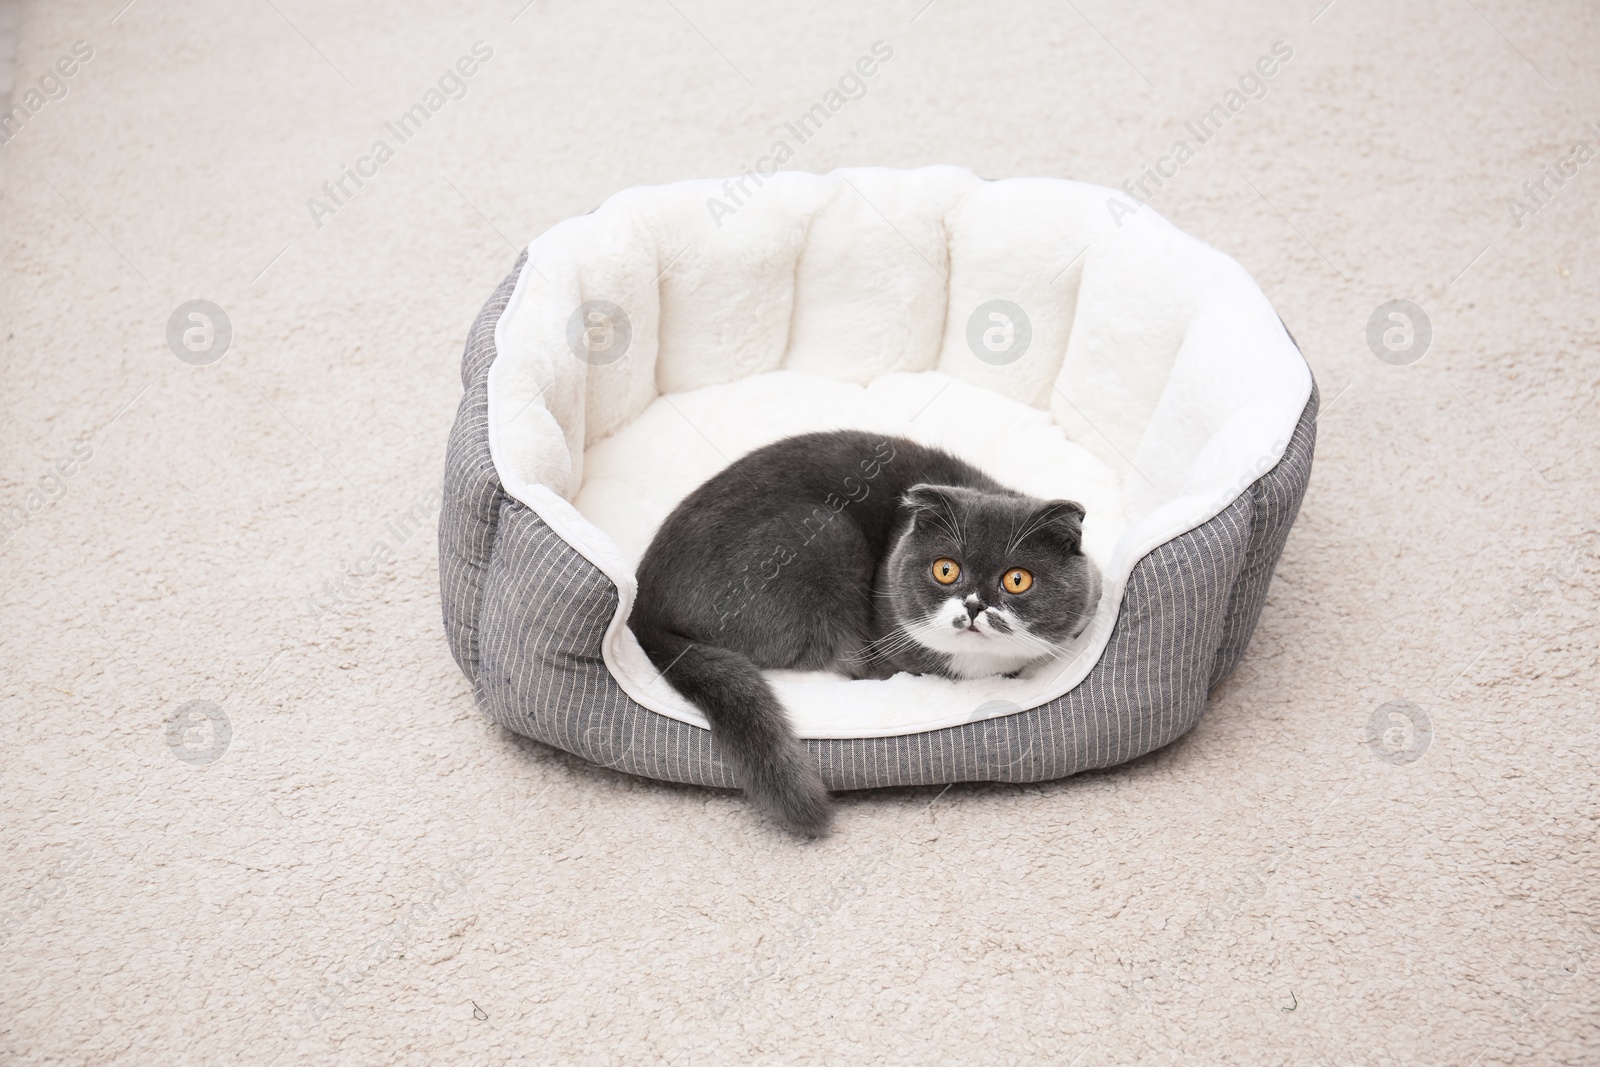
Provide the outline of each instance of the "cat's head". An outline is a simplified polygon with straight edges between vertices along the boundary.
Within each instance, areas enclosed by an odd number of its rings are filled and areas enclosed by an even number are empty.
[[[1087,627],[1100,601],[1100,572],[1082,551],[1083,507],[1075,502],[958,487],[918,484],[905,492],[900,502],[903,514],[887,562],[887,591],[895,618],[915,643],[950,657],[951,672],[967,678],[1006,672],[1049,656]]]

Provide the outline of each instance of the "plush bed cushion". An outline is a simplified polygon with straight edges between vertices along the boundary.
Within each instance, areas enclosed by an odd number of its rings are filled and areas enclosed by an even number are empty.
[[[779,371],[657,399],[640,417],[585,452],[586,479],[573,504],[615,542],[630,565],[636,565],[659,524],[678,501],[729,462],[762,445],[796,433],[845,427],[897,435],[944,447],[1015,488],[1045,498],[1073,498],[1086,506],[1085,551],[1104,571],[1124,530],[1119,477],[1087,449],[1070,441],[1048,413],[938,371],[891,374],[864,386],[796,371]],[[791,717],[803,723],[804,736],[882,736],[967,721],[977,706],[993,699],[1030,707],[1053,695],[1054,679],[1094,646],[1087,636],[1074,643],[1064,657],[1018,679],[990,678],[958,682],[933,676],[899,675],[889,680],[853,681],[832,672],[767,671]],[[619,667],[647,678],[647,687],[660,702],[679,706],[680,697],[650,669],[630,632],[622,632],[618,646]],[[686,701],[678,708],[684,721],[705,721]]]

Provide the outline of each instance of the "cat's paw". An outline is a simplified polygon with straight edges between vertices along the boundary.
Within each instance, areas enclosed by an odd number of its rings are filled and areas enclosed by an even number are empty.
[[[847,676],[853,680],[886,680],[901,672],[897,667],[879,662],[867,664],[848,664],[844,669]]]

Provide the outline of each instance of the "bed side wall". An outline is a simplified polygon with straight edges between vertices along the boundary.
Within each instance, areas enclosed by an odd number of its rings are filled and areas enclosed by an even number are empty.
[[[615,682],[602,659],[602,639],[619,606],[616,585],[551,529],[533,510],[508,497],[502,502],[495,547],[486,576],[478,636],[481,657],[477,689],[482,710],[497,724],[601,765],[652,778],[732,788],[735,777],[717,756],[709,731],[638,706]]]
[[[1255,508],[1250,545],[1245,563],[1232,592],[1221,642],[1218,647],[1210,685],[1216,686],[1234,670],[1250,641],[1266,601],[1271,580],[1308,486],[1315,445],[1319,393],[1313,380],[1311,394],[1296,429],[1278,464],[1251,485],[1249,493]]]
[[[493,548],[500,503],[505,496],[494,467],[488,439],[487,374],[495,355],[495,327],[508,302],[527,255],[524,251],[511,271],[485,303],[469,331],[462,360],[463,393],[447,447],[438,535],[441,599],[446,634],[453,657],[470,682],[477,683],[479,657],[478,626],[486,570]]]

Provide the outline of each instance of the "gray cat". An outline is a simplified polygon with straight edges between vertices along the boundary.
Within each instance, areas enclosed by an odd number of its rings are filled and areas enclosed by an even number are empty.
[[[902,671],[965,678],[1010,674],[1052,655],[1088,625],[1100,595],[1100,574],[1080,549],[1084,510],[1077,502],[1043,500],[1012,491],[949,453],[897,437],[841,430],[790,437],[752,452],[701,485],[670,512],[638,566],[638,594],[629,623],[641,646],[672,686],[705,714],[721,750],[750,799],[793,831],[814,835],[827,829],[832,807],[822,780],[760,668],[833,669],[855,678],[885,678]]]

